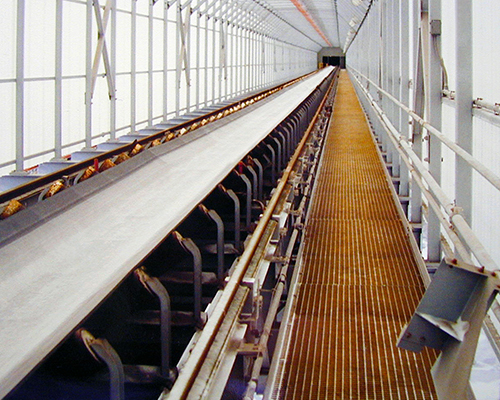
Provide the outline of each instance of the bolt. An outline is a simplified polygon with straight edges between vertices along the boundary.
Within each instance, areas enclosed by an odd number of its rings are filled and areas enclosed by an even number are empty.
[[[478,268],[478,271],[482,273],[484,273],[485,267],[484,266],[480,266],[482,267]]]
[[[409,332],[407,332],[405,336],[408,340],[409,339],[412,337],[412,334]]]
[[[451,260],[451,263],[454,265],[456,265],[458,261],[457,262],[457,258],[456,260],[455,258]]]
[[[496,277],[497,273],[496,275],[496,272],[492,272],[491,275],[491,276]]]
[[[426,340],[427,339],[423,336],[422,336],[419,338],[420,342],[425,342]]]

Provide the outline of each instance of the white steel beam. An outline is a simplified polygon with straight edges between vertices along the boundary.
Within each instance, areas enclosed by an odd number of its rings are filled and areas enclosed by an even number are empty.
[[[413,108],[418,115],[424,117],[424,75],[422,43],[422,36],[420,24],[421,22],[421,0],[412,0],[413,16],[413,20],[414,56],[413,94]],[[420,188],[412,179],[410,187],[410,205],[409,210],[410,218],[410,222],[418,224],[422,222],[422,193]],[[422,157],[422,129],[420,125],[413,122],[411,128],[411,134],[412,148],[416,155],[420,158]],[[420,244],[420,237],[417,237],[417,240]]]
[[[209,34],[209,17],[205,16],[206,20],[205,23],[205,27],[204,31],[205,35],[204,34],[205,38],[204,44],[205,42],[204,63],[205,67],[204,82],[204,105],[207,106],[208,104],[208,75],[209,71],[208,64],[209,59],[208,55],[209,51],[208,52]]]
[[[55,81],[55,131],[54,140],[55,158],[61,158],[62,154],[62,40],[63,18],[63,0],[56,0],[56,36]]]
[[[427,109],[428,119],[429,124],[441,131],[442,119],[442,74],[440,58],[438,54],[432,49],[432,40],[437,41],[438,48],[440,45],[440,36],[434,35],[430,32],[430,23],[434,20],[441,20],[441,0],[434,0],[429,3],[429,19],[426,23],[426,27],[428,40],[429,68],[429,84],[426,88],[426,95],[428,99],[429,108]],[[441,261],[441,237],[440,224],[438,218],[433,212],[429,212],[428,217],[428,261],[433,262],[437,262]],[[438,184],[441,184],[441,142],[427,133],[428,145],[429,170],[432,175]]]
[[[168,52],[169,48],[168,43],[168,4],[169,4],[168,0],[164,0],[163,21],[163,121],[167,121],[168,109],[168,91],[169,87],[168,82]]]
[[[85,105],[86,109],[85,116],[86,125],[85,132],[85,146],[90,147],[92,143],[92,94],[93,90],[92,69],[92,24],[93,2],[92,0],[87,0],[86,13],[86,82]]]
[[[153,101],[154,97],[153,92],[153,53],[154,49],[153,45],[154,37],[153,31],[154,27],[154,18],[153,20],[154,12],[154,0],[149,0],[148,15],[148,75],[147,73],[148,79],[148,126],[152,126],[153,122]]]
[[[108,85],[110,81],[113,85],[109,88],[110,92],[110,139],[115,139],[116,135],[116,61],[117,29],[117,17],[116,0],[111,0],[111,25],[110,62],[109,69],[107,73],[110,77]]]
[[[200,108],[200,51],[198,50],[196,53],[196,66],[195,64],[196,72],[196,77],[195,96],[195,100],[194,105],[196,110]],[[195,12],[193,7],[193,11],[195,14],[197,19],[196,22],[196,45],[198,49],[201,49],[200,42],[201,37],[200,32],[201,28],[200,27],[200,23],[202,16],[201,12]],[[205,1],[198,3],[197,7],[201,5]],[[207,51],[205,43],[205,52]]]
[[[216,86],[215,82],[216,76],[216,56],[215,51],[212,51],[212,85],[211,103],[213,104],[215,103],[216,95]],[[212,17],[212,44],[215,48],[216,36],[216,17]]]
[[[401,1],[400,10],[401,21],[400,28],[400,32],[401,38],[400,45],[401,63],[400,67],[401,73],[400,98],[403,104],[410,104],[410,91],[409,87],[410,83],[409,73],[410,63],[409,65],[410,45],[409,37],[410,15],[410,4],[406,1]],[[400,173],[399,196],[409,196],[409,172],[406,164],[402,163]],[[401,133],[403,137],[408,138],[410,133],[409,128],[410,127],[408,117],[403,114],[401,118]]]
[[[470,154],[473,154],[473,121],[472,117],[473,79],[473,53],[472,0],[457,0],[455,4],[456,28],[456,79],[456,92],[455,96],[456,104],[455,113],[456,141],[458,145]],[[455,160],[455,184],[457,205],[462,208],[465,219],[471,224],[472,212],[472,169],[462,158],[457,156]]]
[[[131,94],[130,101],[130,106],[131,116],[130,118],[131,132],[136,132],[136,95],[137,85],[136,81],[137,75],[136,48],[137,26],[137,2],[133,0],[131,2],[131,66],[131,79],[130,83],[131,85],[130,90]]]
[[[24,64],[25,44],[25,0],[18,0],[17,9],[16,46],[16,170],[21,171],[24,169],[24,94],[25,72]]]

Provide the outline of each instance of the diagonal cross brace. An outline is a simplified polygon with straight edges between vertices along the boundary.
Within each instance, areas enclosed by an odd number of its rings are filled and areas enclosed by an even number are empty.
[[[186,83],[189,88],[190,85],[190,74],[189,61],[187,49],[186,39],[187,33],[190,28],[190,15],[192,11],[190,7],[186,7],[186,15],[184,23],[182,20],[182,7],[179,3],[179,9],[180,27],[181,27],[180,31],[181,47],[179,57],[178,56],[179,69],[182,69],[182,65],[184,62],[184,69],[185,73]],[[180,79],[178,85],[180,88]]]
[[[94,0],[93,4],[95,12],[98,31],[98,38],[92,71],[92,83],[91,98],[93,97],[96,81],[101,59],[101,55],[104,59],[104,63],[108,85],[108,91],[110,99],[115,98],[115,92],[113,79],[111,71],[111,66],[105,39],[106,30],[110,15],[112,0],[107,0],[103,15],[101,15],[101,8],[98,0]]]

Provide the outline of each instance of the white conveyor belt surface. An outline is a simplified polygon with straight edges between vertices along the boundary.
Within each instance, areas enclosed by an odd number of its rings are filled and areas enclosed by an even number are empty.
[[[0,245],[0,399],[7,394],[108,295],[193,208],[219,183],[244,156],[264,138],[317,87],[332,70],[327,68],[264,101],[262,106],[256,105],[254,111],[241,114],[219,128],[151,160],[75,203]],[[91,185],[93,179],[80,185]],[[210,125],[200,129],[210,129]]]

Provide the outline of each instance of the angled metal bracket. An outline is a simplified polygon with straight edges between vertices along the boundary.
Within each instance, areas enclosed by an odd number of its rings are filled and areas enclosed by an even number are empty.
[[[487,312],[500,288],[500,281],[496,273],[454,260],[445,259],[440,264],[427,290],[409,324],[403,330],[398,342],[399,347],[419,353],[425,346],[442,351],[432,370],[432,374],[439,399],[466,399],[469,379],[472,365],[482,324]]]
[[[156,296],[160,304],[160,320],[161,342],[161,373],[163,378],[167,380],[171,379],[170,370],[171,338],[171,306],[170,297],[166,289],[158,279],[158,278],[149,276],[144,267],[140,267],[133,272],[139,281],[152,295]]]

